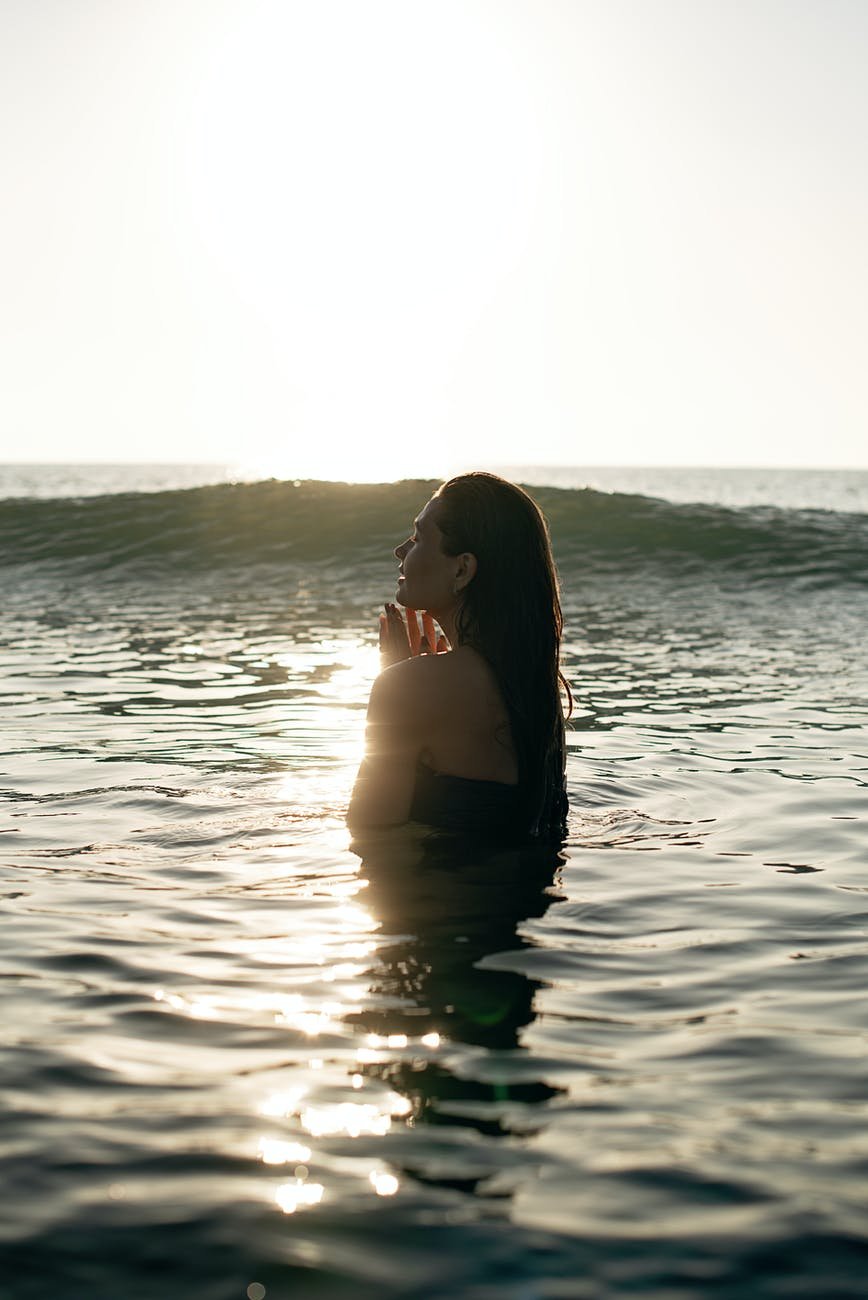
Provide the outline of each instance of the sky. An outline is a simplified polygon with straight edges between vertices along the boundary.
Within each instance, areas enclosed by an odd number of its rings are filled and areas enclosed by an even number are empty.
[[[861,0],[158,0],[0,0],[0,460],[227,461],[286,475],[382,479],[496,464],[868,466],[868,6]]]

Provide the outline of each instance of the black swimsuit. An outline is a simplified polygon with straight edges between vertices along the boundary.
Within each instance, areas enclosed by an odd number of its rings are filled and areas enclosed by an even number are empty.
[[[494,781],[474,779],[436,772],[420,760],[417,764],[414,792],[410,812],[410,819],[436,828],[454,832],[515,832],[520,823],[523,802],[519,785]]]

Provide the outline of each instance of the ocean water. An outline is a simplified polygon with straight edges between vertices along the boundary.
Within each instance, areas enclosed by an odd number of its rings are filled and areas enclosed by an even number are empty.
[[[401,830],[354,848],[342,823],[376,664],[376,611],[394,589],[393,547],[433,484],[345,485],[150,479],[129,469],[95,485],[90,468],[34,471],[25,490],[20,465],[0,473],[2,757],[0,820],[3,1028],[0,1062],[0,1295],[5,1300],[259,1300],[409,1297],[508,1300],[865,1297],[868,1272],[868,655],[868,516],[859,475],[766,485],[733,470],[686,480],[534,488],[551,521],[566,614],[565,665],[577,699],[569,733],[570,832],[562,848],[506,851]]]
[[[868,513],[868,470],[838,469],[786,469],[606,466],[520,466],[486,466],[520,483],[570,489],[590,487],[602,492],[650,496],[676,503],[707,503],[730,507],[761,506]],[[54,464],[0,463],[0,499],[12,497],[39,498],[89,496],[137,491],[153,491],[262,480],[263,472],[240,463],[215,462],[183,464],[112,464],[86,463]],[[444,474],[479,466],[443,468]]]

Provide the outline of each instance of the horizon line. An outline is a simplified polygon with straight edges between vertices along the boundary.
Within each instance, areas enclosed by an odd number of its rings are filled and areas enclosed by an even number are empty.
[[[706,470],[868,472],[868,465],[838,464],[793,464],[753,463],[617,462],[512,461],[508,462],[489,462],[495,469],[510,470],[631,470]],[[55,467],[167,467],[245,469],[243,462],[228,459],[214,460],[177,459],[144,460],[132,459],[109,460],[90,458],[74,460],[41,458],[37,459],[0,459],[0,468],[8,466]],[[282,475],[265,473],[264,477],[306,478],[310,481],[349,481],[302,474],[286,473]],[[429,479],[439,475],[419,472],[401,475],[387,481],[397,482],[411,478]]]

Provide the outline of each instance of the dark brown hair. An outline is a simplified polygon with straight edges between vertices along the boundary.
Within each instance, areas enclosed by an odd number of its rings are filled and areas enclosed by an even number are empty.
[[[493,474],[475,472],[451,478],[434,494],[440,505],[437,521],[443,535],[443,550],[450,555],[471,552],[477,559],[476,574],[464,590],[456,618],[457,643],[471,645],[486,659],[496,676],[507,708],[518,763],[519,787],[526,829],[532,834],[555,838],[564,835],[566,812],[564,716],[560,696],[563,687],[571,712],[572,696],[560,669],[559,657],[563,623],[557,579],[546,522],[538,506],[524,490]]]

